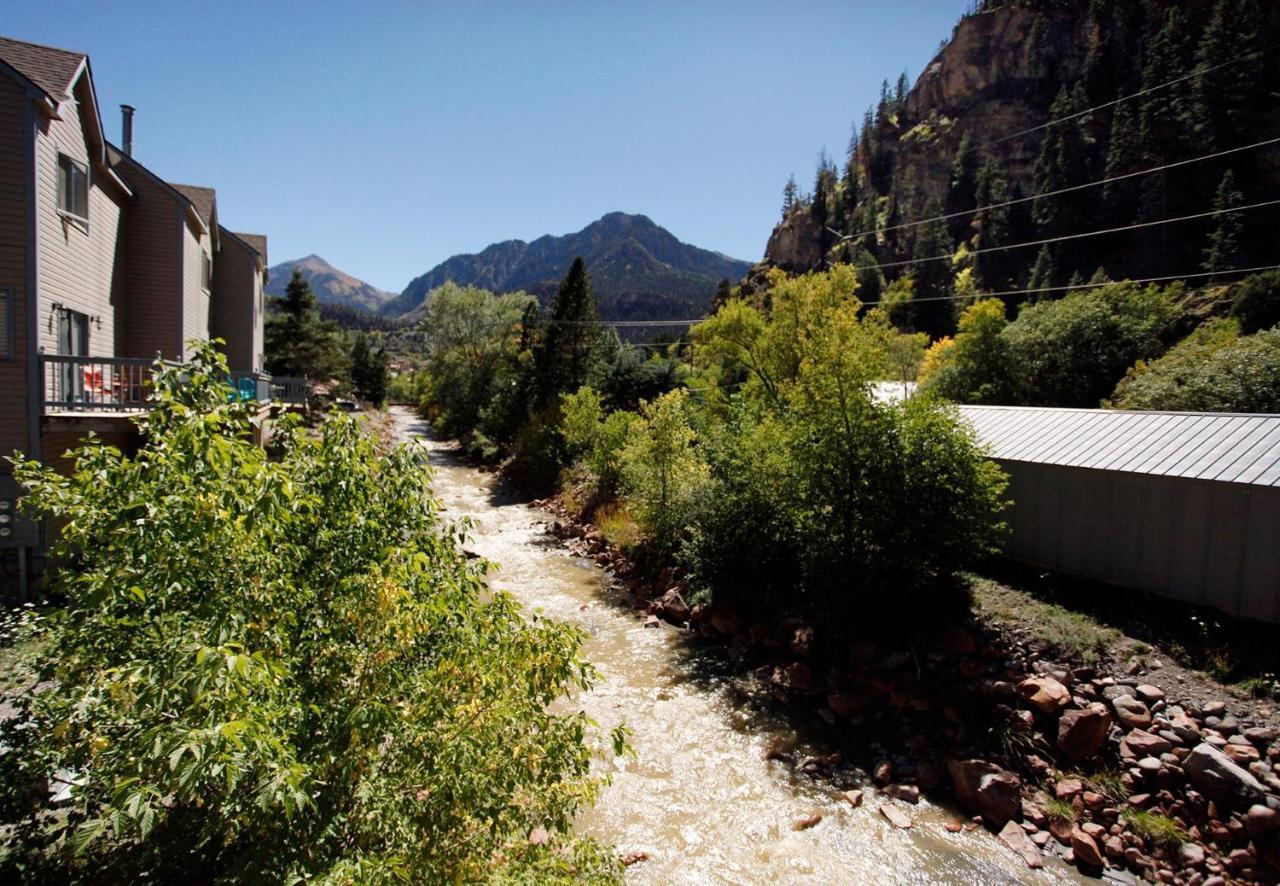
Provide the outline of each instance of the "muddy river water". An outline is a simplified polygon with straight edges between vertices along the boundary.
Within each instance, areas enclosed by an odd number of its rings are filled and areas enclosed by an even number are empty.
[[[835,787],[794,772],[788,762],[764,760],[767,749],[797,742],[796,726],[744,702],[727,673],[717,671],[715,655],[690,647],[684,633],[668,626],[647,629],[622,592],[609,589],[606,575],[592,563],[574,557],[539,525],[546,515],[513,499],[495,477],[461,463],[448,444],[429,440],[425,426],[406,411],[394,413],[397,437],[425,447],[435,471],[434,490],[452,520],[467,516],[474,522],[468,547],[500,566],[489,582],[513,594],[526,608],[581,627],[587,634],[584,653],[600,673],[595,689],[573,700],[606,728],[624,721],[630,728],[635,756],[607,764],[614,779],[595,807],[581,815],[576,827],[624,852],[644,852],[649,857],[627,869],[632,883],[1057,883],[1078,881],[1074,870],[1051,858],[1043,871],[1032,871],[984,830],[948,833],[945,824],[963,820],[954,810],[924,801],[906,809],[916,825],[908,830],[895,829],[875,810],[884,801],[868,783],[864,807],[853,809]],[[825,753],[823,746],[801,739],[796,755]],[[795,831],[795,822],[819,814],[818,825]]]

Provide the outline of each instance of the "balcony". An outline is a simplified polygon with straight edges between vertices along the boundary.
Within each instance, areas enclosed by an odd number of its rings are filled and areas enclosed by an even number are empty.
[[[155,361],[147,358],[121,358],[69,356],[40,354],[42,381],[42,412],[45,416],[84,425],[87,419],[107,420],[125,417],[150,409],[152,404],[150,398]],[[287,408],[305,405],[308,392],[307,379],[295,377],[273,377],[263,373],[231,372],[228,378],[228,398],[257,403],[264,408],[277,404]]]

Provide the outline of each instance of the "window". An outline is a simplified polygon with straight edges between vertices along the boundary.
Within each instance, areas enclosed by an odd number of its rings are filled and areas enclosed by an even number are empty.
[[[13,360],[15,344],[14,339],[13,293],[8,290],[0,290],[0,360]]]
[[[202,252],[202,286],[207,293],[211,290],[212,268],[212,263],[211,258],[208,252]]]
[[[60,211],[81,220],[88,221],[88,169],[85,165],[64,154],[59,153],[58,158],[58,207]]]

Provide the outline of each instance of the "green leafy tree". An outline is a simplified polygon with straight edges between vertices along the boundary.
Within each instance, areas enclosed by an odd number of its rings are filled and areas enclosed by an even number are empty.
[[[687,390],[679,389],[665,394],[653,401],[642,403],[640,409],[641,420],[633,425],[626,445],[620,454],[623,489],[632,501],[639,521],[659,549],[668,552],[675,550],[681,533],[688,523],[698,497],[706,483],[709,469],[696,448],[697,434],[689,422]]]
[[[267,319],[264,330],[265,368],[274,375],[303,376],[315,381],[346,377],[349,367],[346,350],[340,330],[335,323],[321,320],[314,294],[307,280],[299,270],[295,269],[283,297],[273,300],[274,311]]]
[[[1280,271],[1275,270],[1252,275],[1235,285],[1231,310],[1232,316],[1238,320],[1242,331],[1248,334],[1280,325]]]
[[[590,773],[594,730],[583,713],[549,707],[554,700],[589,687],[593,672],[579,656],[580,632],[545,619],[527,620],[513,599],[483,582],[488,565],[462,556],[463,531],[443,521],[419,454],[404,446],[382,459],[351,417],[332,417],[315,436],[286,430],[276,459],[252,444],[247,408],[225,397],[225,362],[206,344],[198,344],[190,366],[159,372],[154,409],[139,419],[143,443],[135,456],[92,441],[75,452],[75,468],[65,476],[18,456],[15,467],[33,514],[60,521],[62,558],[74,551],[77,568],[58,570],[56,592],[66,603],[32,624],[40,685],[17,701],[17,713],[0,727],[5,864],[9,873],[51,881],[252,882],[535,881],[618,877],[617,861],[568,835],[572,818],[601,785]],[[80,774],[68,808],[53,816],[43,809],[45,779],[57,770]],[[538,827],[553,836],[546,842],[528,840]]]
[[[1018,397],[1018,369],[1003,333],[1008,325],[1004,303],[997,299],[983,299],[968,307],[961,315],[953,345],[945,350],[945,356],[924,384],[926,389],[959,403],[998,404],[1017,402]]]

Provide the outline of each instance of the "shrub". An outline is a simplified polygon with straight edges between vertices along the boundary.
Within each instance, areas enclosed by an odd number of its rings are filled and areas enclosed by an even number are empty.
[[[1280,328],[1239,337],[1235,319],[1220,319],[1207,322],[1163,356],[1149,363],[1138,362],[1116,388],[1113,397],[1116,406],[1127,409],[1150,409],[1180,411],[1211,411],[1272,413],[1280,411]]]
[[[1008,346],[1010,359],[1024,380],[1017,398],[1027,404],[1093,408],[1112,392],[1118,379],[1138,360],[1153,358],[1164,349],[1164,339],[1181,313],[1175,300],[1181,293],[1181,285],[1165,287],[1118,283],[1093,289],[1077,291],[1055,301],[1044,301],[1024,306],[1019,315],[999,336]]]
[[[62,522],[62,556],[74,551],[78,569],[61,569],[56,590],[66,601],[42,625],[38,668],[44,683],[19,700],[18,715],[3,725],[0,785],[9,876],[53,879],[294,881],[299,879],[465,881],[503,875],[569,879],[566,861],[556,854],[575,812],[595,795],[589,722],[582,713],[549,713],[549,702],[590,684],[593,672],[579,657],[580,632],[546,620],[526,620],[511,596],[484,587],[485,564],[462,556],[462,531],[443,522],[419,454],[405,446],[381,459],[350,417],[332,417],[314,437],[287,432],[279,460],[271,461],[249,439],[249,417],[242,404],[225,402],[223,360],[205,344],[190,366],[160,373],[154,409],[139,421],[145,439],[136,457],[91,442],[76,452],[74,473],[65,477],[18,457],[16,469],[33,512]],[[61,769],[82,777],[64,816],[43,815],[43,779]],[[594,846],[569,845],[587,872],[616,875],[616,863]],[[538,826],[557,836],[547,845],[531,845],[527,835]]]
[[[1149,842],[1167,849],[1175,849],[1187,841],[1188,837],[1186,830],[1175,820],[1162,814],[1140,809],[1128,808],[1122,813],[1131,830]]]
[[[1242,331],[1246,334],[1273,328],[1280,323],[1280,272],[1274,270],[1248,277],[1237,285],[1233,298],[1231,313],[1239,321]]]

